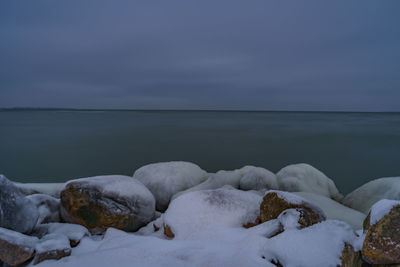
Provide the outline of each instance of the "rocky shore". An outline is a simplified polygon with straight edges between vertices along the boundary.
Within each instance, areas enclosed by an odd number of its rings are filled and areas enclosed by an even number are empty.
[[[275,174],[263,168],[247,166],[237,170],[208,173],[196,165],[188,162],[166,162],[150,164],[139,168],[132,177],[120,175],[98,176],[71,180],[64,184],[26,184],[14,183],[0,174],[0,266],[151,266],[395,266],[400,263],[400,177],[381,178],[371,181],[345,196],[340,193],[332,180],[315,168],[306,164],[289,165]]]

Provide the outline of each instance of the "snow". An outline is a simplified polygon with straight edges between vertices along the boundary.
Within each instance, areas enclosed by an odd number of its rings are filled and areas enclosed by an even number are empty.
[[[142,182],[153,194],[156,200],[156,204],[157,210],[163,211],[167,208],[171,198],[176,193],[192,187],[204,181],[206,177],[207,173],[198,166],[192,163],[176,161],[177,162],[165,162],[149,164],[142,167],[135,171],[133,177]]]
[[[5,228],[0,228],[0,239],[19,246],[24,247],[27,249],[31,249],[34,248],[39,240],[37,237],[28,236]]]
[[[281,224],[285,230],[292,229],[298,229],[300,228],[300,224],[298,222],[300,218],[300,212],[295,209],[287,209],[280,214],[277,219]]]
[[[46,223],[51,222],[59,222],[60,220],[60,200],[49,195],[41,194],[34,194],[26,197],[27,198],[32,201],[37,208],[39,213],[39,217],[37,223],[38,224]]]
[[[44,194],[49,195],[53,197],[58,198],[60,197],[60,193],[64,185],[64,183],[22,183],[14,182],[14,183],[19,190],[25,195],[40,194]]]
[[[309,192],[321,195],[332,198],[338,200],[342,199],[343,197],[339,192],[335,185],[333,181],[320,171],[310,165],[302,163],[303,164],[296,164],[287,166],[280,170],[277,174],[277,178],[280,190],[292,192]]]
[[[302,197],[312,203],[316,204],[323,210],[327,217],[327,219],[344,221],[350,225],[355,229],[362,229],[363,222],[366,216],[366,215],[358,211],[345,206],[329,198],[320,195],[307,192],[293,192],[295,194]]]
[[[391,209],[395,206],[396,206],[400,205],[400,201],[383,199],[373,205],[370,212],[370,224],[371,226],[375,224],[391,211]]]
[[[234,189],[219,189],[215,190],[196,191],[185,194],[173,200],[163,217],[164,223],[169,226],[177,239],[182,239],[186,238],[195,232],[213,228],[230,227],[241,227],[245,224],[251,222],[255,222],[259,214],[259,209],[262,198],[255,194]]]
[[[83,226],[77,224],[63,223],[46,223],[48,224],[43,224],[39,226],[38,226],[36,230],[40,236],[44,236],[48,234],[53,234],[66,236],[69,240],[79,241],[80,240],[85,236],[89,236],[90,235],[88,230]]]
[[[239,170],[243,173],[242,179],[241,177],[240,182],[239,188],[243,190],[251,190],[272,189],[278,189],[278,184],[277,179],[275,174],[271,172],[266,169],[259,167],[250,166],[246,166]]]
[[[40,240],[36,245],[35,247],[36,253],[42,253],[54,250],[68,250],[71,248],[69,239],[64,235],[56,234],[49,234],[40,239]]]
[[[372,206],[374,204],[380,200],[383,199],[400,200],[400,177],[390,177],[386,178],[382,178],[371,181],[363,185],[347,195],[343,200],[343,204],[367,214]]]
[[[39,216],[39,213],[36,207],[31,200],[25,197],[12,182],[7,179],[4,175],[0,175],[0,227],[2,227],[17,231],[23,233],[28,233],[32,231],[35,226]]]

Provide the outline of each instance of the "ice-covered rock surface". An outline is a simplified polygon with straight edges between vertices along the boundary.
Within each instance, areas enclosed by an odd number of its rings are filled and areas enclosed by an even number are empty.
[[[135,231],[140,227],[148,223],[154,218],[155,208],[155,200],[152,194],[141,182],[134,178],[120,175],[108,175],[77,179],[67,182],[61,194],[61,216],[67,222],[80,224],[94,231],[105,231],[109,226],[127,231]]]
[[[28,233],[32,231],[36,224],[39,216],[38,210],[32,201],[23,195],[13,183],[7,179],[4,175],[0,175],[0,227],[11,229],[23,233]]]
[[[142,182],[153,194],[156,200],[156,204],[157,210],[163,211],[167,208],[171,198],[176,193],[192,187],[204,181],[206,177],[207,173],[198,166],[189,162],[162,162],[160,163],[155,163],[146,165],[136,170],[133,176],[135,178]]]
[[[22,183],[14,182],[14,183],[21,192],[25,195],[40,194],[44,194],[49,195],[53,197],[58,198],[60,197],[60,193],[64,185],[64,183]]]
[[[277,178],[280,190],[292,192],[309,192],[322,195],[328,197],[338,200],[342,199],[343,196],[340,194],[333,181],[320,171],[308,164],[301,163],[287,166],[280,170],[277,174]]]
[[[35,248],[36,252],[33,262],[35,265],[46,260],[57,260],[70,255],[71,251],[70,243],[68,239],[65,235],[53,234],[48,234],[41,239],[38,243]]]
[[[40,237],[42,237],[49,234],[53,234],[66,236],[70,241],[75,244],[79,243],[81,239],[85,236],[89,236],[90,234],[89,232],[84,226],[76,224],[62,223],[48,223],[46,224],[42,224],[38,226],[35,230],[36,235]]]
[[[29,195],[25,197],[32,201],[37,208],[39,213],[39,217],[37,223],[38,224],[53,222],[60,222],[60,200],[49,195],[41,194],[32,194],[34,195]]]
[[[241,227],[248,223],[256,221],[259,215],[259,208],[261,201],[261,197],[253,193],[232,189],[219,189],[215,190],[208,190],[191,192],[183,195],[173,200],[168,209],[163,216],[164,224],[169,226],[175,235],[175,238],[182,239],[186,238],[195,232],[202,231],[208,229],[230,227]]]
[[[260,190],[277,189],[278,187],[277,180],[275,175],[269,171],[263,168],[251,166],[246,166],[242,168],[235,170],[221,170],[214,174],[210,173],[206,181],[188,189],[184,191],[179,192],[171,198],[174,199],[181,195],[186,193],[191,192],[202,190],[206,190],[217,189],[226,186],[231,186],[234,188],[239,188],[245,190]]]
[[[370,212],[370,219],[369,223],[371,226],[374,225],[380,220],[387,214],[389,213],[394,206],[398,206],[400,205],[400,201],[383,199],[373,205]]]
[[[352,208],[360,211],[366,214],[368,213],[373,204],[377,202],[382,199],[400,200],[400,177],[390,177],[386,178],[380,178],[369,182],[356,189],[352,192],[345,196],[342,203]]]
[[[310,202],[315,204],[319,206],[324,212],[328,219],[333,220],[338,220],[343,221],[347,223],[357,230],[362,228],[363,221],[367,215],[358,211],[345,206],[327,197],[320,195],[312,193],[306,192],[295,192],[293,193],[302,197]]]

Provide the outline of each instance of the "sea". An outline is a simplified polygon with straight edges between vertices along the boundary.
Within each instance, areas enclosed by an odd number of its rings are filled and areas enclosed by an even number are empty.
[[[169,161],[187,161],[195,163],[208,172],[236,169],[246,165],[261,166],[275,173],[289,164],[308,163],[322,171],[335,182],[339,190],[345,194],[371,180],[383,177],[400,176],[400,113],[293,112],[229,111],[169,111],[147,110],[138,111],[110,110],[1,110],[0,115],[0,172],[13,181],[22,182],[62,182],[76,178],[110,174],[122,174],[131,176],[137,168],[149,163]]]

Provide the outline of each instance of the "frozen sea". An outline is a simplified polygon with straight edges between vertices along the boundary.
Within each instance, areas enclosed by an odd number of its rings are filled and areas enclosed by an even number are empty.
[[[16,111],[0,111],[0,172],[12,180],[22,182],[62,182],[74,178],[105,174],[121,174],[132,175],[137,168],[148,163],[165,161],[182,160],[194,162],[207,171],[212,172],[222,169],[235,169],[247,165],[262,166],[274,172],[289,164],[302,162],[311,164],[333,179],[342,193],[347,193],[366,182],[381,177],[400,176],[400,113],[338,113],[316,112],[250,112],[228,111],[136,111],[18,110]]]

